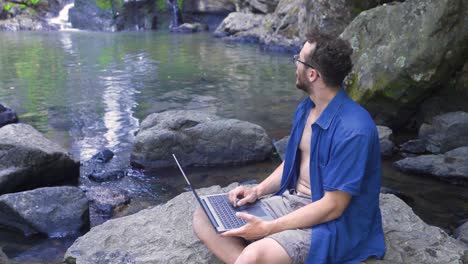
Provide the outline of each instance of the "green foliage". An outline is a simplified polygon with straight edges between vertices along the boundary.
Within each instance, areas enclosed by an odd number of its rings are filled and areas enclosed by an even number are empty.
[[[11,3],[7,3],[9,2],[3,4],[3,9],[8,12],[10,11],[13,6],[13,4]]]
[[[181,0],[178,0],[178,7],[181,8],[183,7],[183,2],[185,1]]]
[[[122,0],[96,0],[97,5],[101,8],[103,9],[110,10],[115,10],[120,9],[123,5],[123,4]]]
[[[21,4],[19,5],[20,9],[24,10],[25,8],[26,10],[27,5],[23,4]]]
[[[162,11],[166,8],[166,0],[156,0],[155,3],[157,10]]]

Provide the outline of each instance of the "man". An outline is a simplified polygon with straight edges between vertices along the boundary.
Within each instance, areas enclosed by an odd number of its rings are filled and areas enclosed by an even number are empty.
[[[277,218],[272,221],[265,221],[251,215],[238,213],[238,216],[248,221],[243,227],[226,232],[220,235],[216,234],[203,211],[199,209],[194,213],[193,227],[195,233],[217,257],[227,263],[358,263],[372,256],[379,258],[383,257],[385,249],[379,204],[379,196],[381,177],[380,149],[377,129],[368,112],[349,98],[341,86],[344,79],[352,67],[351,56],[352,50],[347,41],[316,33],[307,35],[307,40],[298,55],[294,56],[296,67],[296,86],[308,94],[307,98],[299,104],[295,114],[293,126],[287,148],[285,161],[267,178],[258,185],[252,188],[241,186],[229,192],[229,198],[235,207],[253,202],[266,194],[275,194],[262,200]]]

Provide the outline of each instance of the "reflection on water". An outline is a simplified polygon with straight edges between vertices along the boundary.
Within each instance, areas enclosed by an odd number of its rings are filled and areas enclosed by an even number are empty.
[[[263,53],[257,46],[241,44],[227,44],[206,34],[186,35],[172,35],[162,32],[127,32],[117,33],[73,31],[69,32],[0,32],[0,102],[8,105],[19,113],[21,121],[32,125],[52,140],[66,147],[76,159],[86,160],[105,147],[116,153],[109,166],[118,169],[126,169],[135,133],[143,119],[152,113],[175,109],[197,110],[248,121],[261,125],[273,139],[278,139],[288,134],[295,107],[304,95],[294,87],[295,73],[288,54]],[[437,181],[395,172],[389,163],[385,163],[383,184],[405,194],[416,212],[427,222],[452,230],[461,219],[467,218],[468,205],[465,187],[456,186]],[[97,185],[107,186],[128,191],[133,198],[129,207],[118,215],[125,215],[165,201],[182,192],[186,186],[177,170],[164,170],[138,175],[131,175],[116,183],[93,183],[83,177],[81,183],[87,187]],[[262,180],[280,163],[276,160],[232,168],[188,169],[196,186],[203,187],[218,184],[224,186],[234,181]],[[23,259],[31,254],[47,254],[48,250],[65,250],[69,241],[36,239],[31,244],[0,231],[0,247],[9,244],[7,254]]]

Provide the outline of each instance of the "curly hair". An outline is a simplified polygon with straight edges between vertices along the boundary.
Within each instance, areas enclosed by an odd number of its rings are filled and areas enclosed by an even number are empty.
[[[319,32],[315,30],[306,34],[307,42],[311,43],[316,43],[315,51],[310,54],[306,59],[306,62],[316,67],[321,74],[325,84],[332,87],[341,86],[345,77],[346,77],[353,67],[351,57],[353,50],[349,43],[343,39]]]

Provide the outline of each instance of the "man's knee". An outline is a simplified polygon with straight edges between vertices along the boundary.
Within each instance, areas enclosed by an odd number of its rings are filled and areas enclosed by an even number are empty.
[[[236,263],[260,263],[261,258],[263,253],[262,252],[262,248],[257,246],[253,243],[246,247],[236,261]]]
[[[207,218],[204,211],[199,207],[194,211],[192,222],[192,227],[195,234],[199,239],[203,241],[206,238],[208,230],[209,232],[208,228],[210,228],[210,223],[207,222],[209,221]]]

